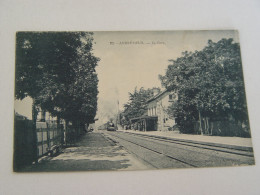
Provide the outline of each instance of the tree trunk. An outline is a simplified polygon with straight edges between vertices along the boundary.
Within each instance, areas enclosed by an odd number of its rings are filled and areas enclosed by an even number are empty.
[[[63,129],[60,123],[60,118],[61,117],[57,116],[57,126],[60,136],[60,142],[63,146],[64,142],[64,134]]]
[[[213,129],[214,123],[213,122],[209,122],[210,126],[210,135],[213,135],[212,131],[213,133]]]
[[[66,146],[68,143],[68,122],[69,121],[65,120],[64,133],[64,142]]]
[[[209,136],[209,119],[210,118],[206,117],[205,118],[206,121],[205,122],[206,126],[205,133],[206,131]]]
[[[202,126],[202,122],[201,119],[202,121],[201,116],[200,110],[198,110],[199,114],[199,129],[201,133],[202,136],[203,134]]]
[[[75,143],[77,138],[78,126],[77,122],[73,121],[72,120],[73,134],[72,133],[73,141],[73,145]]]

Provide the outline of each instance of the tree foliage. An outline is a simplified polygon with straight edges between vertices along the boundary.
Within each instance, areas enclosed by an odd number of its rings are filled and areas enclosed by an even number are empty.
[[[129,93],[129,100],[124,106],[124,110],[122,113],[123,118],[123,123],[124,125],[128,125],[130,121],[130,119],[137,117],[139,117],[146,114],[147,110],[147,100],[149,100],[154,94],[154,89],[159,90],[157,91],[161,90],[158,88],[148,89],[144,89],[143,87],[138,90],[136,87],[135,90],[131,93]]]
[[[92,121],[96,115],[97,105],[97,96],[98,92],[97,88],[98,80],[95,70],[99,59],[92,54],[92,49],[93,33],[81,32],[17,32],[16,59],[16,82],[15,95],[17,99],[22,99],[27,96],[31,96],[42,109],[62,118],[71,121],[80,121],[84,123]]]
[[[175,60],[169,60],[173,64],[169,65],[165,75],[160,77],[162,83],[168,90],[175,90],[178,94],[178,101],[173,103],[169,108],[169,112],[176,120],[183,132],[192,132],[192,121],[196,121],[199,120],[199,115],[213,119],[220,118],[229,118],[231,115],[236,121],[245,122],[248,120],[245,93],[243,80],[242,67],[240,53],[240,47],[238,43],[234,43],[232,39],[223,39],[215,43],[209,40],[207,45],[202,51],[188,52],[184,52],[183,55]]]

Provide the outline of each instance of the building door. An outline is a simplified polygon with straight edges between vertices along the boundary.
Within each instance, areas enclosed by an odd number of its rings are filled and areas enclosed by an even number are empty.
[[[158,122],[157,124],[158,120],[153,120],[154,122],[154,130],[157,131],[158,129]]]

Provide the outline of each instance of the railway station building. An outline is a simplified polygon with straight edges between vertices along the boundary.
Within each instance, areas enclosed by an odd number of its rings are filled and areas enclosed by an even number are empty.
[[[156,94],[146,102],[148,103],[147,111],[146,115],[139,117],[131,119],[132,128],[137,130],[146,131],[167,131],[171,129],[175,124],[175,120],[169,117],[167,113],[167,109],[170,104],[176,100],[177,100],[177,94],[173,92],[165,90],[161,92]]]

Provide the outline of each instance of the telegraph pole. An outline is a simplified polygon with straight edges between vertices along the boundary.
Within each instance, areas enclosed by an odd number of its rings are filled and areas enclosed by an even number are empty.
[[[119,100],[117,100],[117,127],[120,122],[119,111]]]

